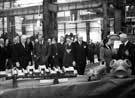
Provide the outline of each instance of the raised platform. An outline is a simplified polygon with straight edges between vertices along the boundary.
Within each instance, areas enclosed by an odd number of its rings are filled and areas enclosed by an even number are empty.
[[[88,77],[86,76],[79,76],[76,78],[65,79],[65,81],[60,83],[61,84],[57,84],[53,85],[50,81],[50,84],[43,83],[43,81],[41,84],[41,80],[22,80],[18,81],[18,87],[14,88],[12,86],[12,82],[11,80],[5,81],[4,80],[0,82],[0,98],[133,98],[133,97],[135,94],[135,78],[116,79],[112,78],[105,78],[101,80],[95,81],[87,81]]]

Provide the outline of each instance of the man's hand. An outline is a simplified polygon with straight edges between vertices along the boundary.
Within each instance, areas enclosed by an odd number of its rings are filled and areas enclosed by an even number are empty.
[[[32,65],[31,61],[29,61],[28,64],[29,66]]]
[[[16,62],[16,67],[20,67],[20,63],[18,62]]]
[[[38,56],[34,55],[34,59],[35,58]]]
[[[88,66],[90,64],[90,60],[87,60],[86,63]]]
[[[129,56],[129,51],[127,49],[125,52],[126,57],[127,56]]]
[[[76,66],[76,62],[74,61],[72,62],[73,66]]]

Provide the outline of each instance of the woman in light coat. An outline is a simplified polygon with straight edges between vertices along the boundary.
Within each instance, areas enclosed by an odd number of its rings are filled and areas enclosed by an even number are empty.
[[[100,49],[100,61],[104,61],[106,64],[107,70],[106,70],[109,74],[110,70],[110,66],[109,68],[110,61],[112,60],[112,54],[113,56],[112,51],[112,46],[111,48],[112,43],[111,39],[109,39],[107,38],[103,40],[103,45]]]

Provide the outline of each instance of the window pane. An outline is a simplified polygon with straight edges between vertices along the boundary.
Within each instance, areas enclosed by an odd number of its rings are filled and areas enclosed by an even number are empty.
[[[78,35],[83,37],[83,40],[86,41],[86,29],[78,29],[77,32]]]
[[[2,7],[3,5],[4,4],[0,3],[0,9],[4,9]]]
[[[90,22],[90,27],[101,27],[101,25],[99,21],[93,21],[95,22]]]
[[[64,31],[65,30],[58,30],[58,41],[59,43],[60,39],[61,36],[65,36]]]
[[[33,15],[27,15],[26,14],[25,19],[30,20],[28,19],[33,19]]]
[[[66,24],[66,28],[75,28],[75,24]]]
[[[57,15],[57,17],[64,17],[64,12],[58,12]]]
[[[4,31],[7,32],[7,19],[8,18],[4,17]]]
[[[64,24],[58,24],[58,29],[64,29]]]
[[[101,28],[92,27],[91,29],[90,27],[90,32],[100,32],[101,30]]]
[[[66,29],[66,34],[70,35],[71,32],[73,34],[76,35],[76,33],[75,29]]]
[[[4,2],[4,9],[6,9],[10,8],[10,2]]]
[[[70,11],[65,11],[65,17],[70,16],[71,16],[71,15]]]
[[[86,28],[86,23],[78,23],[77,26],[77,28]]]

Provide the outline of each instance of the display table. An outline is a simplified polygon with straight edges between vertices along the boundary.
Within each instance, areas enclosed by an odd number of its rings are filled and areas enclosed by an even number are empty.
[[[40,82],[42,81],[38,80],[24,80],[18,81],[18,87],[16,88],[12,88],[12,81],[4,81],[0,82],[0,98],[133,98],[133,97],[135,94],[135,78],[118,79],[106,78],[96,81],[87,81],[88,76],[80,76],[76,78],[74,78],[68,79],[68,80],[62,83],[54,85],[50,83],[50,84],[47,85],[43,83],[41,84]]]

